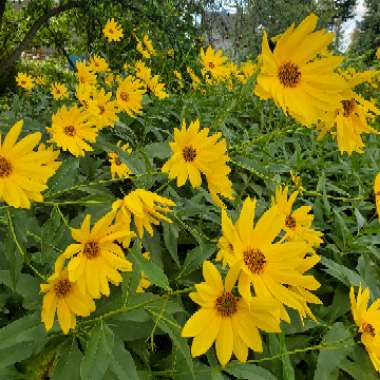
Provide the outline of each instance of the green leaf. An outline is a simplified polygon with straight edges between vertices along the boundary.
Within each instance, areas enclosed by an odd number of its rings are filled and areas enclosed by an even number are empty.
[[[80,366],[83,355],[79,349],[76,342],[74,338],[70,338],[60,346],[57,355],[57,359],[52,378],[52,380],[80,380]]]
[[[332,260],[322,256],[320,262],[326,267],[325,271],[330,275],[349,287],[352,286],[358,286],[362,281],[361,277],[357,273],[343,265],[339,264]]]
[[[107,326],[102,322],[92,329],[89,340],[86,347],[85,354],[81,362],[80,369],[81,380],[102,380],[112,360],[112,352],[114,344],[114,335],[108,326]]]
[[[279,334],[281,354],[282,354],[281,359],[283,367],[283,376],[284,380],[295,380],[295,372],[289,356],[286,344],[285,335],[284,333]]]
[[[115,337],[115,342],[113,350],[113,353],[110,365],[110,369],[116,376],[120,380],[139,380],[139,377],[137,373],[135,364],[131,354],[125,347],[123,342],[117,337]]]
[[[79,158],[69,157],[71,158],[65,158],[62,163],[60,167],[53,177],[49,179],[48,185],[48,189],[44,195],[48,197],[52,194],[61,192],[61,191],[71,187],[75,184],[77,179],[79,167]]]
[[[169,147],[168,143],[164,142],[160,143],[155,143],[149,144],[144,147],[144,149],[148,157],[157,158],[161,159],[162,160],[166,159],[171,156],[171,151]]]
[[[146,260],[141,253],[141,249],[139,247],[139,243],[137,240],[130,250],[130,256],[133,258],[138,271],[143,271],[144,273],[149,279],[152,283],[158,286],[167,291],[171,289],[169,285],[169,281],[166,275],[161,268],[154,263],[150,260]]]
[[[226,372],[234,376],[238,379],[245,380],[277,380],[273,374],[267,370],[259,366],[252,364],[241,363],[236,361],[231,361],[228,365],[224,370]]]
[[[341,322],[337,322],[332,326],[323,339],[323,344],[328,347],[325,349],[321,349],[318,357],[316,370],[314,374],[314,380],[319,380],[323,379],[330,380],[334,380],[338,378],[340,365],[343,360],[353,348],[353,339],[348,329]],[[335,350],[332,352],[332,347]]]
[[[179,268],[180,267],[180,263],[178,255],[178,241],[179,231],[177,226],[173,224],[169,224],[165,223],[163,225],[163,234],[165,245],[169,251],[170,255]]]
[[[215,245],[211,244],[202,244],[194,249],[187,253],[185,261],[181,270],[177,278],[183,277],[193,272],[201,267],[202,263],[210,257],[216,250]]]

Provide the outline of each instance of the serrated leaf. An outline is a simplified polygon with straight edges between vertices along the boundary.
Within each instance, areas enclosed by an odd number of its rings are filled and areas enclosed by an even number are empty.
[[[332,260],[322,256],[320,262],[326,267],[325,271],[329,274],[334,277],[347,286],[358,286],[362,281],[361,277],[357,273],[341,264],[339,264]]]
[[[129,351],[125,348],[124,343],[117,337],[115,337],[115,341],[112,358],[110,365],[110,370],[113,372],[117,379],[122,380],[139,380],[139,377],[137,373],[135,364],[132,356]]]
[[[169,224],[165,223],[164,225],[163,223],[163,234],[165,245],[169,251],[170,255],[179,268],[180,267],[180,263],[178,255],[178,241],[179,231],[177,226],[173,224]]]
[[[143,271],[144,273],[149,279],[152,283],[166,290],[170,290],[169,281],[166,275],[161,268],[150,260],[146,260],[141,253],[141,249],[140,249],[137,241],[130,250],[130,255],[134,260],[138,271]]]
[[[238,379],[245,380],[277,380],[275,376],[270,372],[266,369],[254,364],[250,364],[242,363],[236,361],[232,361],[225,367],[224,371],[234,376]]]
[[[48,189],[45,194],[45,196],[49,196],[51,194],[57,193],[61,191],[71,187],[75,184],[77,177],[79,166],[79,159],[72,157],[65,159],[62,163],[60,167],[53,177],[49,179],[48,185]]]
[[[92,329],[90,335],[86,348],[85,353],[80,366],[80,374],[82,380],[102,380],[111,362],[114,343],[114,335],[111,329],[102,322]]]
[[[80,380],[80,366],[83,355],[79,349],[75,340],[71,338],[66,342],[60,346],[57,355],[57,359],[52,378],[52,380]]]

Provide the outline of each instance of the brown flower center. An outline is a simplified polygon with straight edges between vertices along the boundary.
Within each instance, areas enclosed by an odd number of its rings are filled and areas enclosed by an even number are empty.
[[[26,81],[25,80],[21,80],[21,84],[24,85],[26,84]]]
[[[299,83],[301,79],[301,71],[300,71],[298,66],[295,64],[291,62],[286,62],[279,67],[278,72],[278,77],[281,83],[284,87],[291,88],[295,88]]]
[[[6,159],[4,157],[0,156],[0,178],[7,177],[12,173],[12,166],[10,162]]]
[[[71,125],[67,126],[65,126],[64,129],[64,133],[68,136],[72,137],[75,136],[76,132],[75,127]]]
[[[285,223],[286,227],[290,228],[291,229],[295,229],[296,227],[296,222],[295,218],[290,215],[289,214],[286,218]]]
[[[85,244],[83,251],[84,255],[89,259],[91,259],[95,258],[99,255],[100,251],[100,249],[98,243],[93,241],[90,241]]]
[[[193,162],[195,159],[197,155],[196,149],[191,145],[184,147],[182,153],[183,153],[183,157],[186,162]]]
[[[54,289],[56,296],[60,298],[66,296],[70,291],[72,287],[72,285],[68,279],[61,279],[54,284]]]
[[[105,107],[100,105],[98,106],[99,112],[99,114],[102,115],[105,113]]]
[[[231,292],[226,292],[221,296],[216,299],[216,301],[215,306],[218,313],[219,313],[224,317],[228,317],[235,313],[237,310],[237,304],[238,300],[237,298],[233,296]]]
[[[252,273],[256,274],[260,274],[263,272],[265,264],[266,264],[266,259],[263,253],[258,249],[253,248],[255,249],[250,249],[246,250],[243,254],[243,258],[244,262]]]
[[[120,166],[122,163],[119,157],[116,157],[114,160],[115,165]]]
[[[129,100],[129,95],[125,92],[121,92],[120,97],[124,102],[128,102]]]
[[[345,117],[349,117],[353,112],[355,108],[356,102],[354,99],[349,99],[351,100],[343,100],[342,103],[344,112],[343,115]]]
[[[215,68],[215,64],[213,62],[209,62],[208,65],[208,66],[210,69],[214,69]]]
[[[369,334],[370,336],[374,337],[376,334],[375,329],[372,325],[367,323],[363,323],[362,326],[363,333]]]

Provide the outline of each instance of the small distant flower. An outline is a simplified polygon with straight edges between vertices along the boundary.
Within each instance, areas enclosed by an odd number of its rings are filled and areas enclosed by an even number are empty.
[[[69,280],[77,283],[82,292],[90,295],[94,298],[99,298],[102,294],[108,296],[110,293],[109,282],[115,285],[119,285],[123,279],[119,271],[132,271],[132,263],[126,259],[123,250],[116,244],[115,240],[133,236],[133,233],[125,229],[120,230],[117,224],[112,224],[114,220],[114,214],[108,213],[96,222],[94,226],[90,228],[91,215],[87,214],[84,219],[79,229],[71,229],[71,233],[73,238],[77,243],[69,245],[62,255],[66,259],[70,259],[68,266]]]
[[[303,241],[310,245],[311,248],[318,248],[323,241],[322,238],[323,234],[319,231],[313,229],[312,224],[314,217],[311,213],[313,207],[304,205],[293,211],[292,210],[293,206],[298,195],[298,191],[293,192],[288,199],[288,187],[280,187],[276,189],[275,197],[273,200],[273,204],[285,218],[283,229],[285,233],[283,240],[288,241]]]
[[[52,115],[52,124],[51,128],[47,128],[47,130],[52,136],[51,141],[52,141],[64,150],[68,151],[76,156],[84,156],[86,151],[92,151],[93,149],[87,142],[92,143],[96,141],[97,131],[90,119],[90,115],[85,111],[75,106],[68,108],[64,106]]]
[[[168,93],[165,90],[165,84],[161,82],[160,81],[160,75],[156,75],[151,78],[147,84],[148,89],[149,89],[152,94],[160,99],[164,99],[169,97]]]
[[[167,56],[168,56],[172,58],[174,58],[175,54],[175,52],[173,48],[171,48],[167,50]]]
[[[113,127],[118,118],[117,114],[118,108],[116,100],[111,100],[112,94],[111,92],[106,92],[103,88],[98,91],[94,91],[92,95],[86,100],[87,110],[92,117],[93,122],[98,129],[101,129],[105,127]]]
[[[138,114],[142,112],[142,102],[143,96],[146,92],[143,84],[139,79],[136,79],[131,76],[127,76],[120,84],[118,88],[116,93],[117,101],[120,110],[127,112],[131,117],[135,117]]]
[[[112,178],[117,178],[115,177],[123,178],[127,178],[132,172],[128,166],[128,165],[124,163],[120,160],[119,155],[115,152],[110,152],[109,154],[108,152],[109,161],[111,165],[111,172]],[[124,151],[128,153],[132,153],[132,150],[127,143],[123,144],[121,140],[117,142],[117,146]]]
[[[147,288],[151,285],[151,283],[149,279],[145,274],[143,271],[140,274],[140,278],[138,286],[136,290],[136,293],[144,293]],[[146,252],[142,254],[146,260],[150,260],[150,253],[148,252]]]
[[[191,67],[187,67],[187,72],[190,76],[192,81],[192,85],[194,89],[197,89],[201,84],[201,79],[196,75]]]
[[[83,62],[77,62],[76,65],[77,73],[76,75],[78,79],[79,83],[83,84],[96,85],[97,81],[96,75],[90,67]]]
[[[378,48],[377,49],[376,53],[376,57],[379,61],[380,59],[380,47]]]
[[[90,57],[89,66],[90,70],[91,70],[97,73],[104,73],[110,71],[110,69],[106,59],[95,54]]]
[[[23,125],[22,120],[14,124],[4,138],[0,135],[0,201],[5,201],[7,204],[16,208],[30,208],[32,201],[43,202],[43,197],[41,193],[48,188],[46,184],[48,180],[56,171],[60,165],[56,160],[60,152],[47,149],[41,144],[36,152],[34,149],[38,144],[41,138],[41,133],[37,132],[29,134],[18,141]]]
[[[204,68],[205,72],[210,74],[213,79],[217,80],[221,80],[226,79],[229,74],[229,71],[226,65],[227,59],[223,54],[222,49],[215,52],[210,45],[205,52],[203,48],[201,49],[200,56],[201,62]]]
[[[209,261],[205,261],[203,265],[203,276],[205,281],[195,286],[197,291],[190,293],[190,298],[201,307],[193,314],[183,327],[182,337],[193,337],[191,353],[194,358],[207,352],[215,341],[216,356],[223,367],[230,361],[233,353],[240,362],[246,362],[248,357],[248,350],[251,349],[257,352],[263,352],[262,341],[259,330],[274,333],[280,332],[279,305],[275,300],[267,297],[253,297],[249,304],[235,292],[235,286],[239,273],[230,268],[224,281],[215,266]]]
[[[172,212],[171,207],[175,207],[175,203],[169,199],[152,192],[142,189],[136,189],[123,198],[118,200],[113,203],[112,208],[116,214],[116,223],[125,226],[129,231],[132,218],[134,218],[134,223],[137,229],[138,236],[142,239],[145,229],[149,235],[153,236],[153,230],[152,225],[158,225],[161,220],[170,223],[172,222],[165,214]],[[125,240],[123,242],[124,246],[129,245],[129,241],[127,245]]]
[[[169,144],[173,153],[170,159],[166,162],[162,168],[163,172],[168,173],[170,179],[176,178],[178,187],[183,186],[189,178],[191,185],[195,188],[201,186],[202,182],[201,174],[205,174],[210,192],[215,202],[219,205],[221,204],[218,193],[229,199],[233,199],[232,184],[228,177],[230,169],[227,165],[229,159],[226,150],[226,143],[221,134],[216,132],[213,136],[208,136],[209,131],[208,128],[200,129],[200,123],[197,119],[187,127],[184,120],[181,129],[174,129],[174,141]]]
[[[21,87],[26,90],[30,90],[34,88],[35,86],[34,80],[33,77],[26,73],[19,72],[16,77],[16,81],[18,86]]]
[[[147,35],[143,35],[143,41],[142,41],[136,37],[137,43],[136,49],[145,59],[149,59],[153,56],[156,56],[156,52],[153,46],[152,42]]]
[[[115,79],[113,74],[109,74],[105,77],[104,81],[105,79],[105,83],[108,87],[112,87],[113,83],[114,83],[114,79]]]
[[[377,215],[378,213],[379,223],[380,221],[380,171],[376,176],[374,184],[374,192],[376,205]]]
[[[257,69],[257,65],[251,61],[247,61],[242,63],[241,63],[239,67],[239,71],[237,75],[238,80],[244,84],[248,81],[249,78],[253,76]]]
[[[293,171],[290,171],[291,178],[292,182],[296,188],[299,193],[302,194],[305,189],[304,188],[302,184],[302,180],[300,176],[296,175]]]
[[[109,42],[117,41],[116,42],[120,41],[123,37],[123,30],[121,24],[120,24],[113,19],[115,18],[110,18],[107,22],[103,29],[103,33]]]
[[[80,81],[76,87],[76,92],[75,94],[78,100],[83,107],[87,109],[92,97],[94,97],[97,91],[96,87],[94,85],[86,83],[80,83]]]
[[[149,37],[145,34],[143,37],[143,42],[146,48],[151,56],[156,56],[156,52],[153,46],[153,44]]]
[[[46,83],[47,82],[45,77],[41,75],[39,76],[38,76],[34,78],[35,84],[40,86],[44,86]]]
[[[88,294],[81,292],[77,283],[70,281],[68,275],[68,270],[63,268],[63,260],[58,259],[55,268],[54,274],[50,276],[46,284],[41,284],[41,290],[44,294],[42,305],[41,318],[47,331],[53,327],[56,312],[59,324],[64,334],[68,334],[70,329],[75,329],[76,325],[76,315],[85,317],[95,310],[95,304],[93,300]]]
[[[370,293],[368,288],[362,289],[360,285],[356,299],[354,289],[355,288],[351,287],[350,294],[350,298],[352,313],[355,323],[358,327],[361,335],[361,341],[365,347],[376,371],[380,372],[380,299],[376,299],[368,308]]]
[[[55,82],[51,84],[51,93],[54,99],[57,100],[61,100],[69,97],[69,94],[67,88],[64,84],[56,82]]]

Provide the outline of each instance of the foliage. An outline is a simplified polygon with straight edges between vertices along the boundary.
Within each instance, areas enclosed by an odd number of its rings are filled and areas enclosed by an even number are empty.
[[[33,203],[31,210],[16,209],[4,204],[0,205],[0,379],[100,380],[169,378],[174,379],[301,379],[343,379],[370,380],[378,377],[357,335],[351,314],[348,295],[350,287],[361,285],[370,289],[373,298],[379,297],[380,227],[374,204],[373,179],[380,170],[379,141],[376,135],[365,136],[365,154],[340,155],[335,142],[328,135],[318,142],[315,130],[302,126],[286,115],[270,101],[263,101],[254,95],[255,75],[245,82],[208,84],[203,82],[195,90],[186,69],[186,41],[180,48],[179,56],[171,62],[165,55],[167,44],[155,44],[158,54],[149,62],[153,72],[159,72],[170,90],[168,98],[160,99],[147,94],[144,98],[143,113],[134,118],[122,112],[114,127],[102,130],[93,146],[94,150],[83,157],[75,157],[66,151],[59,154],[62,165],[50,180],[42,202]],[[283,183],[300,192],[297,205],[311,205],[315,216],[313,227],[324,233],[324,244],[317,250],[322,260],[311,272],[323,286],[316,292],[324,304],[311,306],[317,322],[306,318],[303,324],[296,313],[291,313],[291,323],[282,323],[282,334],[265,334],[264,351],[250,356],[244,365],[234,360],[224,367],[219,366],[213,349],[200,358],[192,359],[188,342],[180,334],[186,319],[197,309],[187,295],[202,280],[201,267],[205,260],[214,260],[221,231],[221,209],[214,204],[206,188],[178,187],[160,170],[171,154],[168,143],[173,140],[173,131],[185,120],[189,122],[199,118],[202,127],[209,128],[211,134],[221,132],[228,144],[229,163],[235,198],[225,204],[233,217],[237,216],[245,198],[249,196],[257,198],[258,215],[270,206],[277,187]],[[86,213],[90,213],[96,221],[111,209],[112,203],[137,188],[153,191],[175,201],[176,206],[169,216],[172,221],[155,227],[153,237],[146,234],[124,250],[136,270],[124,272],[121,286],[111,286],[111,295],[96,301],[96,311],[88,317],[78,319],[76,328],[67,335],[61,333],[57,324],[48,334],[40,322],[42,301],[39,287],[53,271],[56,259],[73,241],[69,228],[80,226]],[[0,114],[0,131],[4,135],[17,120],[25,119],[24,133],[41,132],[45,143],[50,137],[46,130],[51,124],[51,116],[61,107],[75,102],[75,75],[62,70],[61,78],[70,90],[70,99],[55,102],[49,91],[50,83],[57,80],[56,76],[48,78],[46,86],[38,86],[31,92],[20,91],[9,99],[9,108]],[[119,59],[120,46],[106,48],[105,41],[93,42],[94,51],[107,57],[116,74],[125,75],[120,71],[125,58],[131,66],[137,53]],[[116,152],[134,174],[126,178],[111,178],[108,152]],[[152,284],[144,293],[137,293],[141,271]],[[361,92],[379,104],[378,93],[364,84]],[[183,75],[183,86],[172,74],[172,68],[179,68]],[[124,152],[117,143],[120,139],[132,148],[132,153]],[[195,72],[200,76],[200,67],[189,59]],[[141,253],[149,251],[152,259],[146,260]],[[126,44],[133,42],[125,28]],[[218,263],[218,269],[225,274],[225,268]]]

